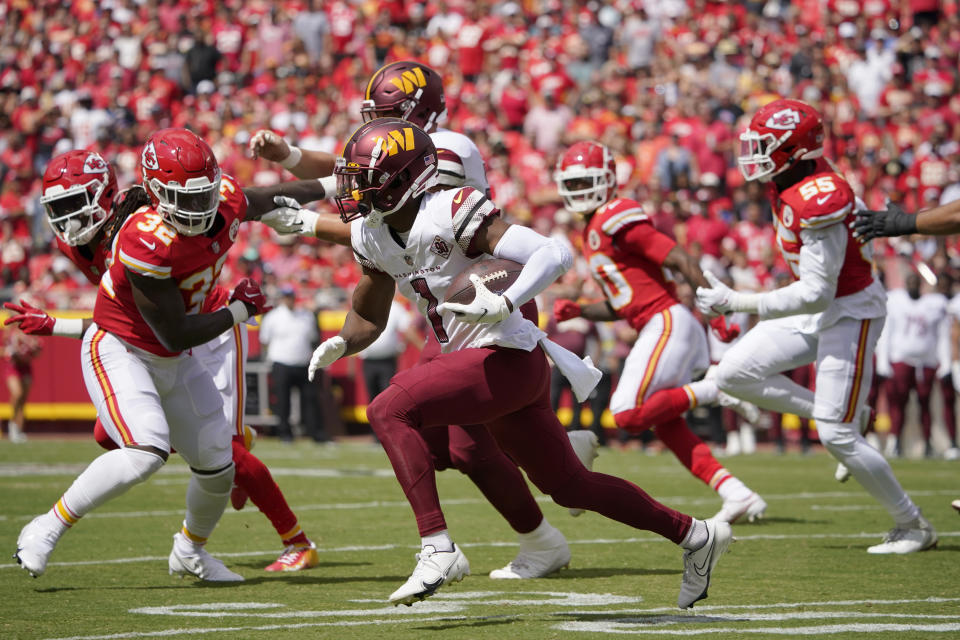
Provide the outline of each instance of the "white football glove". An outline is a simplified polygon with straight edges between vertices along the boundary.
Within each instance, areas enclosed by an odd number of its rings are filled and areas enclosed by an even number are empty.
[[[347,346],[346,341],[339,335],[331,338],[320,344],[313,352],[308,368],[308,380],[313,381],[317,370],[328,366],[343,356]]]
[[[443,303],[437,307],[437,312],[449,311],[455,314],[459,319],[471,323],[488,323],[493,324],[507,319],[512,313],[505,298],[490,291],[485,285],[482,278],[475,274],[470,274],[470,280],[476,291],[474,301],[467,305],[455,303]]]
[[[295,199],[284,196],[275,196],[274,203],[279,207],[268,212],[261,217],[260,221],[281,234],[291,234],[295,233],[307,236],[315,236],[315,227],[319,214],[309,209],[303,209]]]
[[[696,306],[701,313],[710,317],[724,314],[733,310],[732,304],[736,293],[721,281],[711,272],[707,270],[702,273],[711,286],[710,288],[698,287],[696,291]]]

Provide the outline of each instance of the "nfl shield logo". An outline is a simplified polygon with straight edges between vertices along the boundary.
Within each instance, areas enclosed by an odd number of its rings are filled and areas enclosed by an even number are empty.
[[[404,257],[403,255],[404,260],[408,266],[412,267],[414,264],[413,258],[410,256],[405,254]]]
[[[439,236],[435,236],[434,240],[431,246],[431,251],[436,254],[445,259],[449,258],[450,252],[450,248],[444,240]]]

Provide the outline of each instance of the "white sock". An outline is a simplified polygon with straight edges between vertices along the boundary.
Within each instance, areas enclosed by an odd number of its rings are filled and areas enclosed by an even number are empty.
[[[694,518],[688,531],[684,539],[680,544],[681,547],[690,551],[695,551],[703,547],[706,543],[708,539],[708,532],[705,522]]]
[[[741,481],[732,475],[720,485],[717,490],[718,495],[725,501],[730,499],[737,500],[743,500],[749,497],[753,492]]]
[[[716,402],[719,390],[714,379],[702,379],[685,385],[694,396],[698,406],[707,406],[712,405]]]
[[[558,530],[549,523],[545,517],[544,517],[539,525],[533,531],[526,533],[519,533],[518,537],[521,547],[532,548],[537,548],[554,546],[553,543]]]
[[[453,551],[453,545],[452,540],[449,535],[448,530],[445,529],[422,537],[421,540],[422,547],[431,546],[437,551],[449,552]]]
[[[188,486],[186,498],[186,513],[184,523],[184,528],[191,540],[196,543],[202,543],[210,536],[222,515],[229,500],[235,469],[232,462],[227,468],[216,474],[208,475],[193,473]]]

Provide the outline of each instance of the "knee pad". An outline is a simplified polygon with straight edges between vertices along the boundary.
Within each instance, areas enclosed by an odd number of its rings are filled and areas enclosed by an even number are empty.
[[[725,391],[734,390],[740,385],[753,381],[753,379],[746,371],[736,359],[724,357],[716,367],[715,374],[715,378],[717,385],[720,389]]]
[[[211,472],[204,472],[193,469],[191,469],[193,477],[196,481],[198,487],[206,493],[213,495],[225,495],[229,494],[232,488],[235,471],[235,466],[232,462],[222,469]]]
[[[855,443],[860,435],[858,427],[852,423],[844,423],[816,420],[817,433],[822,444],[837,457],[842,457],[853,453]]]
[[[117,450],[118,454],[111,453],[110,455],[122,456],[127,465],[130,475],[130,484],[136,484],[144,481],[152,475],[164,465],[164,460],[157,454],[142,450],[128,447]]]

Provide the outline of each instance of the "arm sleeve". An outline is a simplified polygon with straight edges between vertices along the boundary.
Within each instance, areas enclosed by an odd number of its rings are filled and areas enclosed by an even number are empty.
[[[845,257],[848,234],[844,224],[835,224],[822,229],[801,231],[802,244],[799,261],[799,279],[790,285],[759,296],[758,305],[758,313],[761,318],[771,318],[800,314],[817,313],[827,308],[834,298],[840,271]]]
[[[513,308],[517,309],[542,291],[572,266],[573,258],[568,248],[554,239],[547,238],[528,228],[512,224],[504,233],[494,249],[494,256],[525,264],[516,281],[502,294],[513,303]]]
[[[668,253],[678,244],[668,236],[658,231],[649,223],[635,223],[625,228],[617,234],[616,240],[619,245],[645,257],[655,263],[662,265]]]

